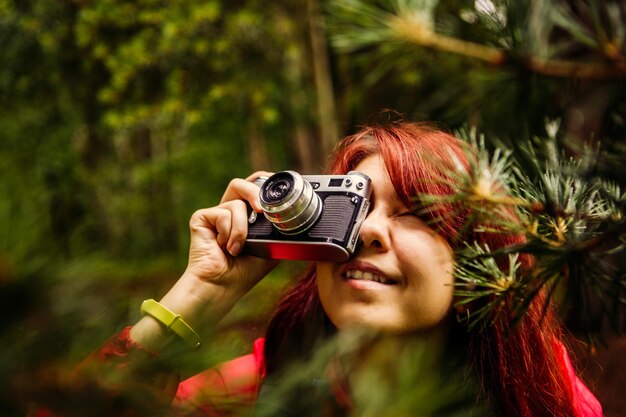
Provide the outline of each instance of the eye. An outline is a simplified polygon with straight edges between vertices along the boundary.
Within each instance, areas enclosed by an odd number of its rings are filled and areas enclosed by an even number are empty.
[[[397,213],[392,216],[394,219],[406,221],[417,221],[426,223],[429,220],[418,210],[414,210],[406,209],[408,210],[403,210]]]

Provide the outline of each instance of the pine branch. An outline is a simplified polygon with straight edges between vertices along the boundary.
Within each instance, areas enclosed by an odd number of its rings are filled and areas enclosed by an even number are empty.
[[[418,45],[481,60],[493,65],[500,65],[507,61],[506,53],[496,48],[439,34],[424,27],[414,20],[399,16],[394,16],[388,24],[397,37]]]
[[[616,62],[609,64],[598,64],[561,60],[551,60],[538,57],[529,56],[521,60],[523,65],[532,72],[548,76],[560,78],[593,79],[597,80],[608,79],[621,79],[626,78],[626,65],[620,62]]]
[[[624,215],[626,196],[617,185],[591,175],[593,166],[590,160],[597,153],[584,151],[585,158],[578,160],[566,157],[555,147],[555,137],[541,140],[544,150],[528,145],[527,152],[533,163],[521,169],[509,150],[497,149],[492,153],[487,151],[484,138],[473,131],[461,131],[457,135],[466,139],[470,169],[466,170],[458,163],[448,179],[441,179],[453,192],[448,196],[422,195],[416,197],[423,212],[432,211],[433,205],[454,204],[459,212],[470,213],[463,229],[472,231],[474,236],[486,233],[524,235],[526,240],[516,245],[493,249],[475,242],[466,245],[455,253],[455,293],[459,299],[457,305],[466,307],[469,314],[465,319],[471,328],[487,325],[500,317],[504,304],[512,307],[508,319],[517,322],[523,317],[530,304],[542,289],[546,289],[548,301],[558,294],[565,294],[564,305],[573,305],[573,300],[581,304],[573,313],[586,331],[591,332],[591,320],[598,315],[588,313],[600,299],[602,314],[610,321],[608,305],[618,310],[626,305],[626,280],[624,272],[611,265],[626,249],[626,222]],[[536,265],[530,271],[521,269],[518,258],[522,254],[533,255]]]
[[[396,36],[409,42],[425,47],[480,60],[494,66],[501,66],[518,63],[528,70],[535,73],[558,78],[599,79],[619,79],[626,78],[626,60],[615,55],[614,48],[607,48],[611,53],[612,60],[605,64],[590,63],[562,60],[552,60],[536,56],[522,56],[517,58],[505,50],[497,48],[438,34],[421,26],[418,22],[405,17],[398,16],[393,18],[389,24]]]
[[[377,44],[381,45],[398,41],[474,59],[484,62],[494,67],[519,66],[533,73],[559,78],[586,79],[602,80],[607,79],[626,79],[626,58],[620,50],[620,40],[610,39],[601,33],[590,34],[581,29],[579,23],[563,16],[563,11],[548,8],[544,12],[543,25],[562,26],[588,47],[594,48],[594,52],[603,58],[604,62],[587,62],[573,60],[553,59],[525,51],[504,49],[437,33],[434,28],[434,10],[431,3],[415,2],[409,7],[400,1],[392,2],[395,11],[390,12],[362,1],[343,1],[330,2],[330,22],[334,29],[333,43],[338,49],[346,51]],[[504,29],[503,24],[494,25]],[[550,21],[549,16],[556,21]],[[540,40],[548,43],[547,39]]]

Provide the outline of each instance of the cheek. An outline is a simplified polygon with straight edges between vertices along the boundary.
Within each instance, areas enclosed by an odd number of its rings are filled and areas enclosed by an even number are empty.
[[[414,298],[408,307],[418,316],[422,317],[427,321],[438,321],[448,314],[453,305],[454,299],[454,280],[453,275],[454,261],[452,251],[444,240],[438,237],[421,241],[426,244],[416,245],[410,250],[406,248],[401,251],[401,263],[405,265],[405,274],[416,278],[411,281],[412,293]],[[418,303],[413,302],[417,299]]]
[[[431,275],[429,278],[415,284],[413,292],[409,292],[409,298],[404,300],[404,312],[403,317],[407,322],[407,327],[415,330],[432,328],[441,324],[448,317],[454,306],[454,294],[453,279],[450,273],[442,273],[435,275]]]
[[[432,298],[433,310],[439,310],[443,313],[447,313],[453,306],[454,300],[454,280],[452,272],[453,263],[447,263],[443,264],[439,264],[440,268],[437,274],[433,274],[433,278],[428,284]]]
[[[419,234],[406,233],[404,236],[400,236],[396,241],[403,242],[413,242],[410,244],[396,245],[396,255],[400,264],[409,274],[419,276],[425,279],[431,279],[438,281],[442,284],[451,284],[453,280],[454,257],[452,249],[444,239],[435,233],[424,232]]]
[[[325,262],[318,262],[316,266],[316,274],[318,291],[320,298],[320,300],[325,310],[329,299],[332,292],[332,282],[333,264]]]
[[[317,285],[319,298],[323,309],[331,323],[339,329],[343,329],[345,324],[359,322],[359,320],[355,320],[355,316],[350,314],[355,312],[348,307],[351,305],[350,299],[342,290],[341,285],[338,285],[336,276],[337,272],[337,264],[321,262],[318,262],[316,267]],[[367,310],[364,314],[367,315]]]

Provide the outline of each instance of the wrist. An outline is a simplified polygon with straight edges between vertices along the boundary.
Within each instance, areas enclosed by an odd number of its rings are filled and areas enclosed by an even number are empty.
[[[160,304],[183,317],[190,326],[199,331],[209,330],[224,317],[241,297],[238,293],[231,288],[227,288],[222,285],[205,281],[186,271],[174,286],[159,300]]]
[[[131,339],[135,342],[143,346],[152,351],[160,351],[162,347],[170,338],[175,337],[167,330],[166,326],[161,323],[153,317],[149,315],[145,315],[131,328],[129,334]]]
[[[179,316],[204,340],[213,328],[228,312],[241,297],[238,291],[232,288],[226,288],[222,285],[205,281],[186,270],[183,275],[158,303]],[[150,315],[144,315],[140,321],[131,329],[130,335],[133,340],[153,350],[160,350],[163,345],[174,336],[165,325]]]
[[[152,317],[167,328],[171,332],[188,345],[193,350],[197,350],[201,345],[201,341],[200,337],[194,329],[185,321],[181,315],[172,311],[153,299],[146,299],[141,305],[141,312],[143,316],[147,315]]]

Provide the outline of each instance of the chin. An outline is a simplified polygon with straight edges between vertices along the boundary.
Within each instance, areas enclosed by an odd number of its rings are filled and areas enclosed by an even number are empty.
[[[346,316],[335,320],[331,319],[336,328],[341,331],[348,330],[363,330],[375,332],[398,334],[411,332],[412,330],[402,328],[388,322],[383,322],[368,320],[364,320],[363,316],[355,317]]]
[[[338,330],[342,331],[347,330],[362,330],[393,335],[425,334],[445,328],[447,321],[445,316],[439,320],[433,319],[432,321],[415,323],[417,322],[408,323],[397,321],[388,320],[380,321],[364,320],[362,314],[356,317],[349,315],[341,317],[330,318],[332,322]]]

